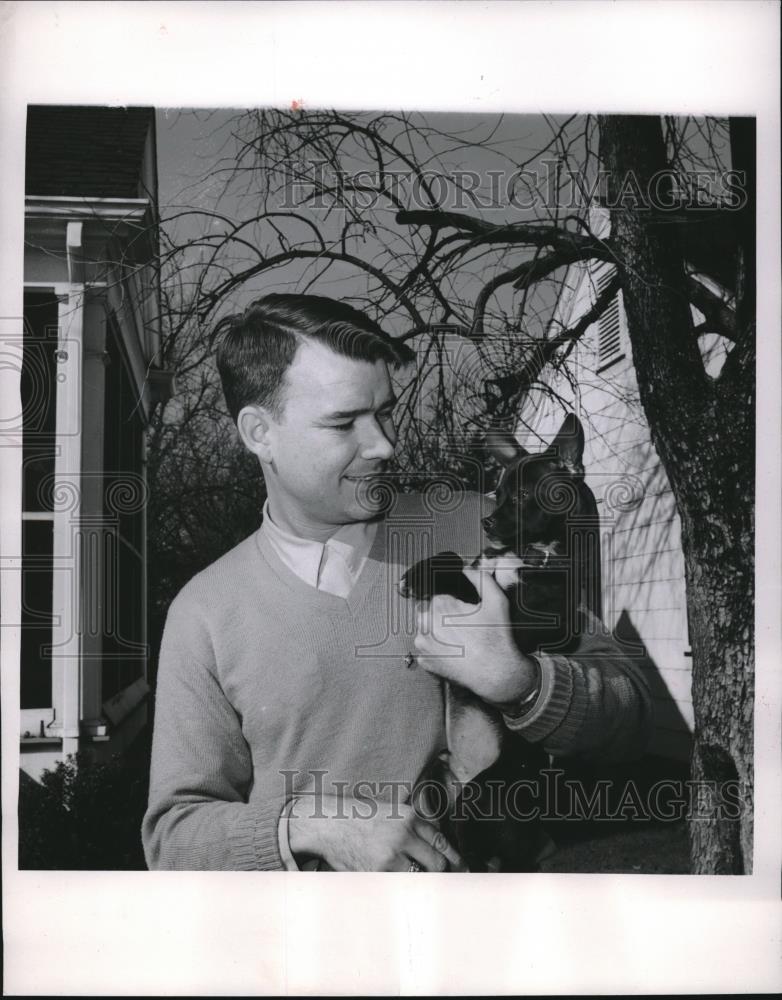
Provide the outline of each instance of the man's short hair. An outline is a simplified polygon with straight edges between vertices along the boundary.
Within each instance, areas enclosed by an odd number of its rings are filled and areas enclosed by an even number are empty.
[[[323,296],[273,293],[255,300],[241,313],[226,317],[217,324],[214,335],[218,342],[217,364],[228,409],[235,422],[242,407],[253,404],[265,406],[279,419],[284,406],[286,382],[285,373],[293,361],[300,343],[307,339],[318,342],[351,359],[372,362],[383,360],[396,367],[410,362],[416,356],[411,349],[385,332],[363,312],[344,303]]]

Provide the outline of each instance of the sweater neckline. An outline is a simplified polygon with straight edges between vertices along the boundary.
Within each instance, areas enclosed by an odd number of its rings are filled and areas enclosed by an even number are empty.
[[[313,587],[306,583],[298,576],[282,561],[269,543],[264,532],[259,528],[255,535],[255,540],[258,553],[284,585],[313,607],[325,609],[338,613],[355,615],[382,568],[385,557],[385,533],[379,525],[364,565],[347,598],[342,597]]]

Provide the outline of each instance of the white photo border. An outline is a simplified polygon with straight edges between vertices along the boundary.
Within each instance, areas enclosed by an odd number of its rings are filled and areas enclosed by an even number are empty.
[[[426,877],[268,873],[17,872],[18,678],[12,664],[19,631],[3,628],[3,905],[6,994],[123,995],[650,993],[774,992],[782,986],[780,966],[780,500],[779,7],[774,2],[570,2],[540,3],[6,3],[0,12],[1,160],[0,318],[21,317],[25,116],[27,103],[143,104],[159,107],[311,106],[486,112],[629,111],[757,115],[758,130],[758,280],[756,835],[754,875],[743,877],[556,875]],[[4,551],[18,551],[19,473],[9,449],[0,449]],[[2,610],[14,622],[19,599],[9,572],[3,572]],[[17,391],[11,372],[0,371],[0,408],[10,405]]]

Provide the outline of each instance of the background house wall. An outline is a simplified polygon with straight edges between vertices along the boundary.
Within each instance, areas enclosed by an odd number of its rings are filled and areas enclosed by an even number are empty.
[[[36,552],[27,543],[23,552],[23,580],[39,578],[23,608],[21,748],[20,765],[33,778],[69,754],[88,749],[95,758],[126,749],[146,723],[146,554],[144,434],[154,396],[149,383],[159,345],[157,262],[157,190],[154,110],[144,108],[30,107],[28,111],[25,228],[25,319],[23,397],[25,488],[22,519],[29,535],[51,524],[50,548]],[[25,680],[37,671],[37,685]]]
[[[642,666],[652,691],[657,723],[649,751],[658,755],[686,761],[690,753],[693,718],[685,581],[680,522],[668,479],[653,444],[640,403],[620,291],[613,308],[587,330],[569,358],[569,376],[564,371],[547,376],[542,387],[533,389],[521,413],[517,436],[530,451],[539,450],[554,437],[567,410],[576,412],[584,425],[586,481],[596,496],[601,522],[603,618]],[[594,304],[598,289],[613,274],[609,265],[572,267],[553,321],[555,328],[569,327]]]
[[[567,410],[576,412],[584,425],[586,481],[596,496],[601,523],[603,618],[642,666],[653,695],[657,723],[649,752],[685,762],[689,758],[693,725],[691,654],[688,631],[684,559],[681,542],[681,525],[670,483],[654,446],[639,397],[621,291],[601,317],[586,330],[559,371],[548,368],[539,386],[532,389],[521,413],[516,433],[528,450],[539,450],[554,437]],[[721,226],[707,212],[693,225],[672,215],[671,225],[681,225],[681,236],[691,274],[723,297],[732,272],[735,238],[731,227]],[[615,272],[610,264],[591,262],[570,267],[552,319],[552,334],[570,327],[590,309]],[[719,335],[704,332],[698,341],[706,373],[715,378],[727,357],[729,343]],[[608,212],[598,205],[591,211],[590,226],[597,237],[609,234]],[[692,306],[693,325],[701,324],[705,317]]]

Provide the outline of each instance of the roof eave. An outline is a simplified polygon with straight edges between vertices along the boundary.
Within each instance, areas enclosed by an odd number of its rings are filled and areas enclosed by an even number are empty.
[[[142,221],[152,207],[150,200],[146,198],[102,198],[26,195],[25,200],[25,217],[30,218],[62,218],[68,220],[83,220],[96,219],[113,222],[127,222]]]

